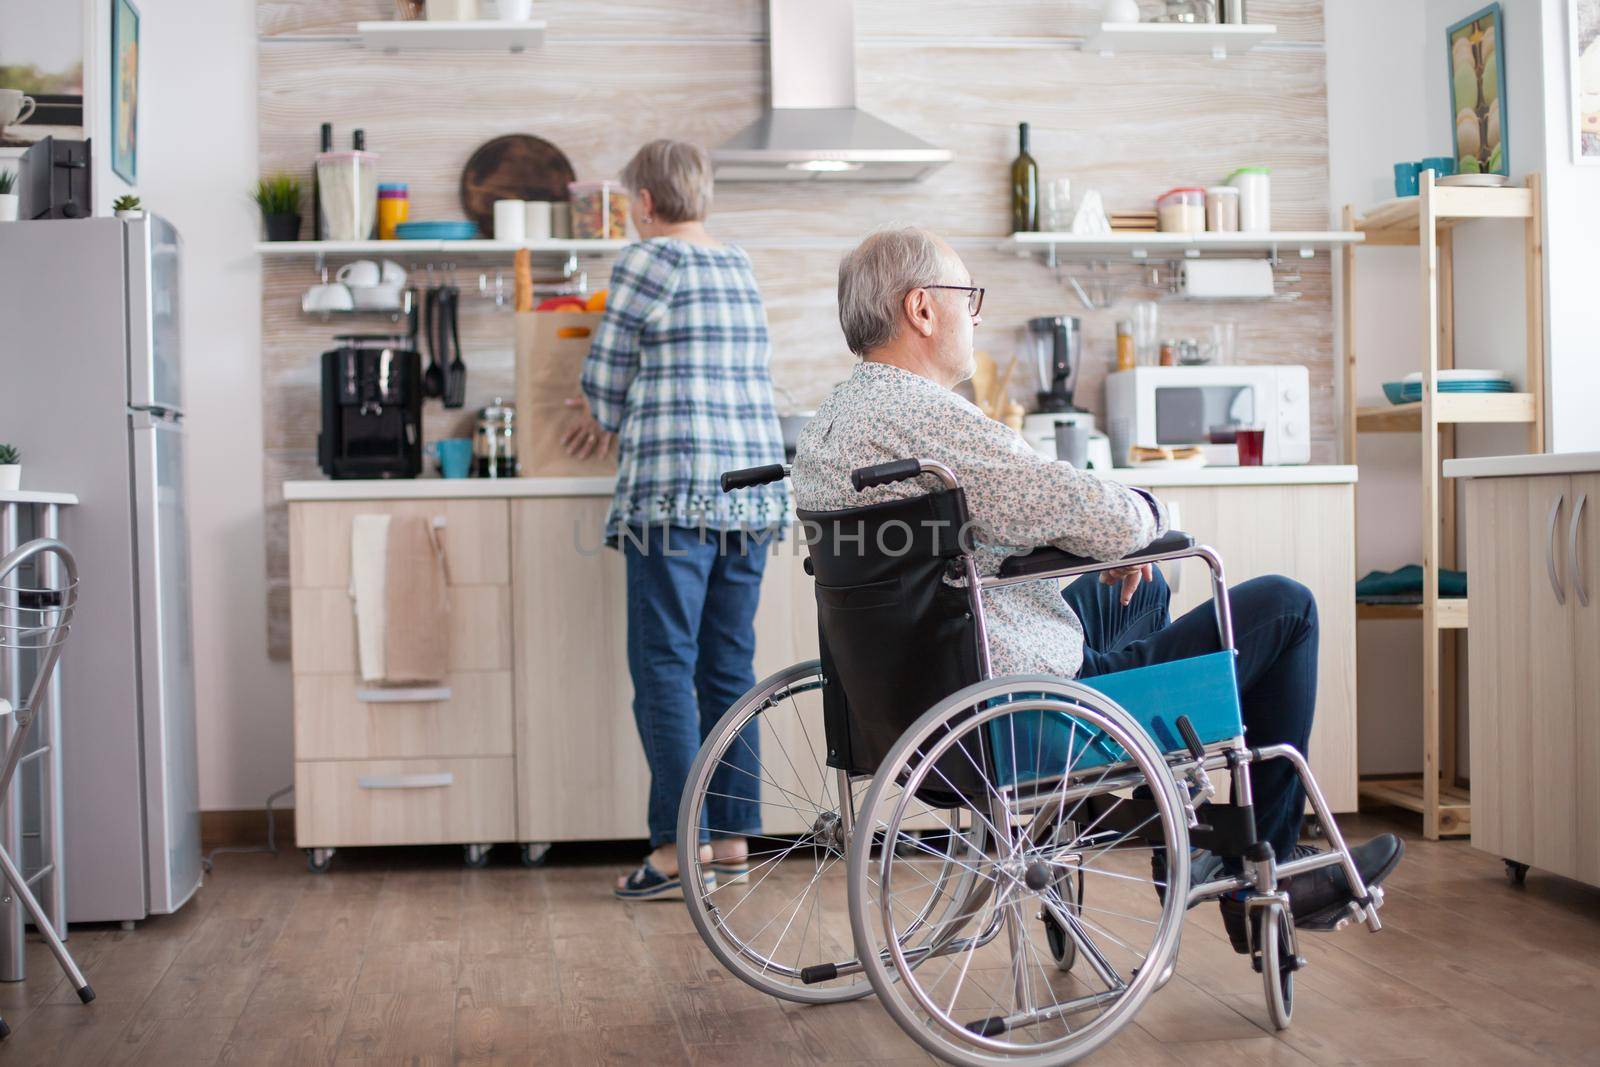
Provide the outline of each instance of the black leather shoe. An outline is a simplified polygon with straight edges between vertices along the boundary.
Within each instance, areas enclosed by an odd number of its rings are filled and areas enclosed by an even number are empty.
[[[1306,928],[1327,928],[1337,921],[1354,897],[1341,865],[1336,864],[1306,872],[1285,880],[1281,886],[1288,895],[1296,926]],[[1350,849],[1353,861],[1367,888],[1381,884],[1397,865],[1404,853],[1403,843],[1395,834],[1385,833]],[[1238,953],[1248,954],[1250,943],[1245,924],[1245,903],[1224,896],[1219,903],[1231,944]],[[1298,844],[1290,858],[1296,859],[1324,851]]]

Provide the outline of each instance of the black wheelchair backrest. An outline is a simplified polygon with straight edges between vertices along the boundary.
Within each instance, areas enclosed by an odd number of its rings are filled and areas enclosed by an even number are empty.
[[[976,631],[967,591],[944,581],[963,554],[968,514],[964,492],[953,489],[851,509],[825,512],[797,511],[816,581],[820,652],[825,677],[824,704],[829,764],[856,774],[872,774],[891,746],[915,720],[944,697],[980,679]],[[960,791],[976,785],[976,767],[948,767],[943,784]]]

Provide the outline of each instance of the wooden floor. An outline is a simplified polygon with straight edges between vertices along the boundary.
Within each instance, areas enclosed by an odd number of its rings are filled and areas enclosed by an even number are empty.
[[[459,850],[341,852],[325,877],[307,874],[301,854],[221,857],[207,885],[179,915],[146,921],[131,933],[112,927],[74,930],[70,945],[99,995],[92,1005],[80,1006],[42,945],[29,944],[27,982],[0,987],[0,1009],[15,1031],[0,1047],[0,1064],[406,1064],[768,1064],[929,1062],[872,1000],[837,1007],[801,1008],[770,1001],[727,976],[700,943],[680,903],[615,904],[607,883],[631,852],[556,851],[542,871],[507,864],[476,871],[461,868]],[[1214,906],[1197,907],[1186,926],[1178,976],[1093,1063],[1099,1064],[1600,1063],[1600,892],[1533,872],[1525,889],[1508,886],[1500,862],[1460,841],[1429,843],[1407,833],[1407,860],[1390,880],[1382,934],[1353,930],[1301,939],[1311,968],[1301,973],[1293,1028],[1279,1037],[1268,1033],[1258,979],[1225,943]],[[1369,817],[1354,824],[1357,838],[1391,824]]]

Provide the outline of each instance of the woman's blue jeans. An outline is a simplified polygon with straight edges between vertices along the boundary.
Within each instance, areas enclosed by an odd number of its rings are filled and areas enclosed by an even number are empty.
[[[729,708],[753,686],[754,620],[770,542],[732,532],[655,526],[625,532],[620,539],[626,562],[628,612],[627,652],[634,693],[633,710],[651,775],[648,821],[652,849],[676,841],[680,801],[692,763],[705,737]],[[701,834],[736,836],[759,834],[759,725],[753,721],[742,733],[710,780]]]
[[[1318,620],[1314,597],[1304,585],[1274,574],[1252,579],[1229,589],[1242,714],[1248,744],[1255,747],[1284,743],[1307,755],[1316,699],[1318,651]],[[1081,576],[1062,592],[1084,626],[1084,661],[1079,677],[1088,677],[1217,652],[1221,647],[1211,600],[1169,622],[1170,591],[1158,568],[1154,580],[1140,585],[1127,607],[1120,603],[1120,587],[1103,585],[1095,574]],[[1269,842],[1279,858],[1287,858],[1298,839],[1305,799],[1297,774],[1286,759],[1250,764],[1250,779],[1259,839]]]

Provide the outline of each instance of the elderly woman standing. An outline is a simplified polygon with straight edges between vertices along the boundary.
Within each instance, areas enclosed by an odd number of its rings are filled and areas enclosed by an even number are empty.
[[[729,497],[718,489],[721,472],[785,460],[769,377],[770,344],[764,307],[748,255],[711,237],[704,225],[712,197],[711,165],[702,148],[662,139],[641,147],[622,172],[639,241],[622,251],[613,269],[608,305],[581,375],[588,414],[564,436],[571,452],[587,456],[618,440],[619,470],[605,536],[626,555],[629,660],[636,722],[652,777],[648,809],[651,855],[613,888],[619,898],[681,896],[675,843],[680,795],[703,738],[729,706],[753,685],[754,619],[770,536],[787,514],[787,492],[781,483]],[[737,878],[747,867],[747,835],[760,833],[755,793],[759,738],[752,726],[742,748],[749,767],[725,766],[713,779],[702,841],[709,841],[711,871]]]

